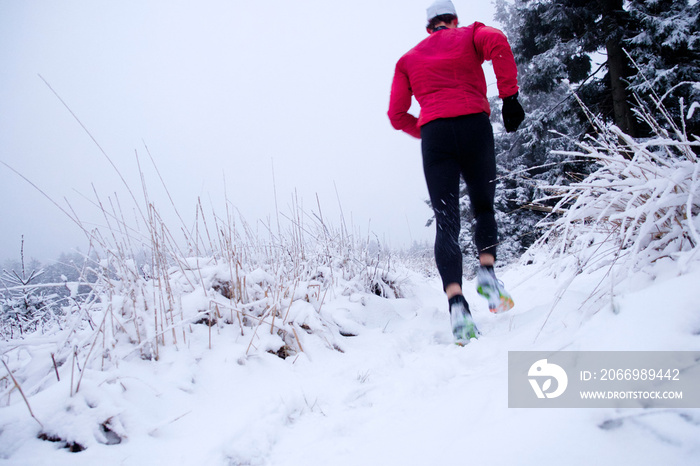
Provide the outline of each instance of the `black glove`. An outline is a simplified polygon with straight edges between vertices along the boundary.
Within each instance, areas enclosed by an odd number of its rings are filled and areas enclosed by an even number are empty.
[[[503,99],[502,114],[505,128],[508,133],[516,131],[524,119],[525,114],[521,104],[517,101],[518,93]]]

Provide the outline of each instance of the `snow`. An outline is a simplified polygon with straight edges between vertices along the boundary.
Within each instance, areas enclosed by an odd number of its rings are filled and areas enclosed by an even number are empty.
[[[463,348],[452,344],[445,299],[438,281],[397,265],[404,297],[390,300],[367,292],[331,293],[319,310],[301,298],[288,309],[303,351],[286,358],[248,348],[275,348],[281,344],[265,325],[244,335],[236,325],[188,325],[185,344],[160,346],[159,360],[142,360],[136,351],[104,370],[84,370],[79,391],[71,396],[71,363],[60,365],[58,382],[52,365],[32,369],[36,374],[25,382],[32,411],[44,427],[32,418],[20,396],[3,388],[0,413],[0,464],[21,465],[167,464],[174,465],[293,465],[592,464],[696,464],[700,455],[700,415],[697,410],[513,409],[507,406],[507,354],[513,350],[700,350],[700,319],[696,289],[700,279],[700,260],[689,260],[682,275],[677,261],[664,259],[619,281],[611,296],[589,300],[608,270],[604,269],[572,275],[567,267],[558,269],[549,261],[512,265],[498,273],[515,298],[516,308],[502,316],[489,314],[486,302],[475,293],[473,282],[466,282],[465,293],[484,336]],[[50,360],[50,344],[13,352],[3,346],[13,368],[40,357]],[[75,454],[62,446],[72,441],[88,448]],[[50,442],[36,438],[40,432],[62,438],[64,442]],[[255,270],[258,280],[274,279],[265,271]],[[341,333],[321,331],[337,325]],[[210,267],[210,274],[223,273],[218,267]]]
[[[692,103],[689,108],[686,116],[686,120],[689,120],[693,118],[695,110],[700,107],[700,103],[696,102],[692,102]]]

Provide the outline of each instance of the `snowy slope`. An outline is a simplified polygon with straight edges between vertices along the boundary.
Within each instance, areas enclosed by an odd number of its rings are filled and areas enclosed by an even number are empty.
[[[30,397],[31,407],[46,431],[69,432],[88,449],[72,454],[62,444],[36,439],[41,429],[16,393],[10,405],[0,408],[0,463],[18,465],[168,464],[173,465],[356,465],[530,464],[538,466],[560,464],[697,464],[700,459],[700,415],[697,410],[511,409],[507,407],[507,351],[517,350],[700,350],[700,314],[696,287],[700,280],[700,261],[695,260],[680,277],[676,262],[660,261],[643,272],[631,275],[614,289],[614,299],[587,300],[606,271],[575,276],[555,275],[544,265],[517,265],[500,273],[515,298],[516,308],[504,315],[492,316],[469,282],[465,288],[483,337],[463,348],[452,345],[444,299],[439,282],[401,268],[405,298],[387,299],[364,293],[332,296],[323,307],[322,316],[351,335],[330,342],[309,333],[298,335],[304,351],[285,360],[264,351],[245,356],[250,340],[230,325],[214,329],[209,350],[209,331],[205,325],[193,325],[187,348],[163,347],[158,362],[131,358],[108,371],[87,373],[79,393],[70,399],[68,381],[46,383],[45,389]],[[109,418],[109,433],[95,426]]]

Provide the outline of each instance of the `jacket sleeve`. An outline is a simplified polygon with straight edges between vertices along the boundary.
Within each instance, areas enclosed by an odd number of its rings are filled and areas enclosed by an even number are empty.
[[[474,27],[474,44],[477,50],[482,56],[484,60],[491,60],[497,80],[500,99],[514,95],[519,89],[517,82],[517,69],[514,57],[510,46],[504,33],[497,29],[482,25],[477,28],[478,22]]]
[[[392,84],[388,116],[393,127],[397,130],[401,130],[416,138],[420,138],[420,129],[418,126],[418,119],[408,112],[411,106],[413,94],[408,76],[403,68],[401,59],[396,66]]]

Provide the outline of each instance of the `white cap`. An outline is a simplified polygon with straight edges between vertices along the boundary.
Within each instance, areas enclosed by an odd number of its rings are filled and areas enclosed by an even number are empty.
[[[457,16],[456,10],[453,4],[450,0],[436,0],[431,6],[427,8],[427,17],[428,23],[437,16],[445,14],[449,14]]]

